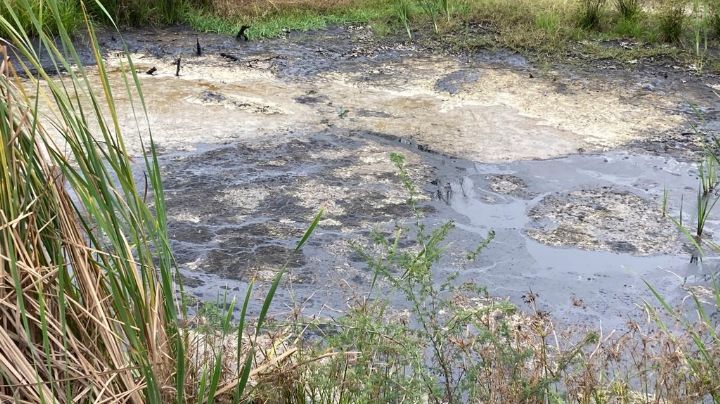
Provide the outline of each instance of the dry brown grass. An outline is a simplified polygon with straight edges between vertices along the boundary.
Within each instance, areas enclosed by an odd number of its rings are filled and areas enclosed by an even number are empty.
[[[49,158],[49,135],[42,125],[37,125],[27,95],[22,91],[3,47],[0,52],[3,58],[0,67],[0,127],[2,134],[0,181],[0,359],[0,402],[7,402],[123,402],[142,403],[145,383],[134,363],[128,344],[128,337],[115,315],[114,299],[103,270],[98,261],[103,253],[91,248],[65,185],[65,180]],[[148,306],[152,307],[141,331],[146,337],[149,359],[155,374],[169,380],[173,362],[167,353],[168,343],[163,324],[163,308],[157,296],[146,296]],[[128,274],[138,284],[142,283],[139,270]]]

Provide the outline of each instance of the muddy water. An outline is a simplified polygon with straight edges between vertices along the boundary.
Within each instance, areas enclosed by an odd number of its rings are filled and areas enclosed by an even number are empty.
[[[472,234],[484,234],[489,227],[495,229],[497,237],[480,259],[480,263],[467,269],[466,277],[487,283],[491,290],[510,296],[517,302],[530,289],[539,293],[546,309],[552,311],[565,321],[574,322],[578,319],[611,327],[621,327],[627,318],[632,318],[641,298],[650,300],[644,281],[648,281],[668,296],[679,297],[682,287],[702,280],[714,270],[689,264],[684,240],[662,214],[660,208],[664,190],[672,194],[668,216],[677,215],[679,206],[672,201],[693,197],[697,180],[693,166],[673,159],[625,152],[614,152],[599,155],[577,156],[551,160],[494,165],[475,164],[451,186],[464,192],[454,192],[448,207],[457,215],[458,227],[466,233],[457,236],[464,239]]]
[[[373,278],[350,244],[367,240],[371,229],[389,232],[397,222],[407,223],[411,217],[404,192],[388,154],[395,151],[406,155],[411,176],[420,189],[428,226],[455,220],[446,256],[437,268],[438,279],[459,270],[461,280],[478,282],[496,296],[507,296],[519,303],[529,290],[539,294],[541,304],[563,322],[618,327],[641,312],[635,307],[651,297],[643,281],[648,281],[673,300],[681,299],[685,288],[705,284],[716,269],[711,256],[700,265],[690,265],[687,243],[660,209],[665,189],[670,197],[668,215],[678,216],[682,199],[688,212],[696,194],[697,174],[693,161],[701,139],[689,134],[696,103],[709,118],[702,127],[716,131],[713,118],[720,106],[712,90],[720,83],[717,78],[692,76],[678,66],[648,65],[629,70],[603,64],[603,69],[540,68],[514,53],[488,51],[470,55],[436,53],[392,39],[376,38],[367,26],[291,35],[277,40],[241,44],[222,36],[199,35],[205,54],[193,56],[196,35],[183,29],[129,32],[124,36],[138,66],[165,179],[171,238],[188,290],[202,299],[215,300],[220,293],[242,294],[251,278],[259,279],[258,299],[276,272],[287,262],[289,272],[274,306],[277,314],[299,305],[306,315],[332,316],[346,309],[348,300],[364,294]],[[301,253],[292,252],[295,243],[320,207],[327,213],[313,237]],[[122,64],[112,53],[120,41],[105,34],[109,65],[115,69],[113,81],[119,87]],[[462,258],[493,229],[497,237],[474,263]],[[140,142],[133,135],[126,139],[130,151],[140,153]],[[175,77],[174,59],[182,57],[181,76]],[[399,296],[386,292],[396,306],[403,307]],[[122,115],[131,123],[132,110],[123,106]],[[719,224],[712,221],[708,226],[711,234]],[[142,73],[156,66],[154,76]],[[122,105],[124,91],[115,91]]]
[[[689,263],[689,251],[679,233],[659,209],[664,189],[672,195],[667,215],[678,215],[680,196],[692,200],[697,182],[694,165],[671,158],[621,152],[499,164],[483,164],[421,151],[414,147],[369,133],[351,135],[328,132],[275,139],[275,144],[251,143],[205,146],[196,151],[165,155],[163,159],[171,219],[171,236],[191,291],[206,299],[216,299],[219,290],[244,291],[247,279],[254,276],[267,282],[287,260],[290,270],[276,308],[281,312],[298,304],[309,315],[332,315],[345,309],[348,299],[363,296],[373,277],[348,243],[367,239],[370,228],[389,232],[395,223],[408,223],[409,215],[404,194],[387,159],[389,151],[403,152],[410,160],[412,176],[421,184],[428,226],[454,219],[457,228],[450,235],[447,256],[437,268],[438,280],[459,270],[460,279],[485,285],[494,294],[520,302],[529,289],[539,294],[544,308],[556,314],[561,322],[621,327],[628,319],[640,316],[636,306],[651,297],[643,281],[650,282],[673,300],[682,297],[683,287],[704,283],[712,271],[712,259],[706,258],[704,267]],[[319,206],[327,208],[325,219],[302,254],[293,254],[292,247]],[[493,229],[497,237],[475,262],[466,262],[465,255]],[[399,308],[403,306],[400,297],[386,292]]]

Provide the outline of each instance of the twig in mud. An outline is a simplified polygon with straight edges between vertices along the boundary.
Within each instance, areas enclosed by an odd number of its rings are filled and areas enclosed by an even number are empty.
[[[220,53],[220,56],[223,57],[227,58],[233,61],[239,61],[239,58],[230,54],[224,53]]]
[[[266,58],[258,58],[252,59],[247,61],[246,64],[248,68],[254,68],[256,67],[258,63],[267,62],[280,58],[280,56],[276,55],[275,56],[271,56]]]
[[[249,39],[245,32],[246,30],[250,28],[250,26],[244,25],[242,25],[239,31],[236,36],[236,41],[243,41],[247,42]]]
[[[181,58],[177,58],[176,62],[175,60],[176,68],[176,72],[175,76],[179,78],[181,66]]]
[[[199,38],[200,37],[196,36],[196,56],[202,56],[202,49],[199,42]]]

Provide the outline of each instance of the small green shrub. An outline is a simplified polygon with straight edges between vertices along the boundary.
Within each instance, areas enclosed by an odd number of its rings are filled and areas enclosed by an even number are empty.
[[[629,20],[635,18],[639,15],[642,10],[641,0],[616,0],[617,9],[622,17]]]
[[[548,33],[554,33],[558,31],[560,23],[558,15],[553,13],[539,13],[535,19],[535,26],[540,29]]]
[[[522,333],[517,330],[528,325],[521,321],[516,307],[505,301],[489,298],[485,289],[472,282],[459,283],[457,272],[439,280],[434,270],[444,252],[447,237],[454,225],[451,221],[429,230],[422,222],[422,213],[417,204],[418,191],[407,173],[402,155],[394,154],[390,157],[398,168],[401,181],[410,195],[408,203],[416,220],[412,227],[397,226],[390,236],[373,230],[370,245],[356,245],[356,251],[366,262],[375,275],[371,292],[345,315],[336,321],[338,331],[323,341],[320,352],[340,352],[330,362],[311,367],[304,377],[304,395],[312,402],[495,402],[500,399],[510,402],[540,402],[555,395],[550,387],[557,377],[550,371],[563,371],[569,362],[552,361],[548,352],[534,349],[550,335],[545,316],[539,315],[533,322],[533,329]],[[400,292],[408,309],[400,312],[390,310],[383,299],[385,288]],[[486,239],[467,255],[468,261],[473,261],[495,236],[491,230]],[[582,339],[572,352],[596,339],[592,336]],[[576,355],[571,352],[564,352],[570,358]]]
[[[420,0],[420,5],[423,10],[428,16],[430,18],[433,25],[433,30],[435,34],[439,34],[438,18],[440,13],[443,12],[442,8],[442,4],[437,0]]]
[[[606,2],[606,0],[581,0],[581,6],[579,20],[580,27],[587,29],[598,29],[600,26],[602,9]]]
[[[622,17],[617,23],[614,30],[617,34],[625,37],[636,38],[644,38],[647,34],[640,20],[636,17],[632,18],[628,18]]]
[[[323,349],[345,353],[333,356],[327,363],[309,367],[305,376],[303,396],[311,398],[309,402],[324,403],[352,402],[363,403],[379,403],[422,402],[426,392],[423,380],[429,377],[425,369],[420,341],[417,334],[409,331],[407,323],[393,313],[384,302],[365,301],[350,309],[346,315],[338,319],[336,324],[338,332],[329,335],[322,344]]]
[[[659,26],[660,36],[663,41],[670,43],[676,43],[680,41],[683,31],[685,23],[685,12],[682,5],[673,3],[666,6],[662,11],[660,18],[660,24]]]

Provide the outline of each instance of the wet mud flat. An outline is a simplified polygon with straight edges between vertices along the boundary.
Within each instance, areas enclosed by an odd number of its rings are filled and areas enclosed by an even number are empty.
[[[165,154],[161,160],[165,178],[171,237],[189,292],[211,302],[224,292],[242,294],[250,278],[266,285],[287,262],[288,271],[275,305],[276,314],[299,306],[307,316],[332,316],[346,309],[349,302],[367,292],[374,276],[352,247],[366,242],[372,229],[390,233],[396,224],[412,223],[405,192],[388,157],[391,151],[405,154],[413,180],[420,186],[427,226],[437,226],[450,219],[457,223],[449,238],[446,255],[436,269],[438,280],[458,271],[460,281],[483,285],[495,296],[509,297],[518,304],[529,291],[539,294],[542,308],[551,312],[563,323],[623,328],[627,320],[641,318],[638,306],[653,297],[643,281],[647,281],[676,303],[690,286],[707,284],[715,269],[715,260],[708,256],[702,264],[689,264],[690,250],[679,231],[661,211],[661,200],[666,190],[671,196],[667,215],[677,215],[681,196],[692,201],[698,178],[694,164],[674,159],[623,151],[537,161],[485,164],[445,156],[370,133],[324,133],[279,136],[272,142],[203,146],[194,151]],[[327,213],[303,253],[293,253],[294,244],[320,207]],[[497,236],[473,263],[464,258],[492,229]],[[402,309],[401,295],[387,291],[384,295]]]
[[[468,56],[433,52],[413,44],[375,37],[369,27],[350,27],[310,33],[289,33],[286,38],[239,44],[231,38],[190,32],[181,28],[157,31],[130,31],[123,35],[139,69],[165,181],[171,240],[185,281],[186,289],[203,300],[214,301],[224,293],[241,296],[251,278],[258,280],[258,300],[274,275],[287,263],[288,271],[273,308],[278,315],[297,306],[308,316],[333,316],[346,310],[349,301],[367,291],[372,275],[351,245],[367,241],[373,228],[389,233],[397,223],[411,222],[406,193],[388,156],[392,151],[406,155],[411,176],[421,191],[426,226],[435,226],[452,219],[456,225],[437,273],[438,279],[458,271],[461,280],[485,285],[490,293],[520,303],[530,290],[540,295],[539,302],[562,322],[620,327],[630,318],[641,316],[637,306],[652,297],[644,280],[675,302],[683,297],[687,288],[706,284],[717,271],[713,256],[690,266],[688,244],[668,217],[679,215],[681,198],[686,212],[692,212],[698,184],[696,163],[705,137],[692,132],[693,125],[709,137],[717,133],[718,79],[663,65],[638,66],[634,69],[539,68],[520,55],[503,51],[483,51]],[[294,244],[321,207],[325,217],[302,253],[293,253]],[[473,263],[463,259],[492,229],[497,236]],[[193,56],[196,37],[203,46],[203,56]],[[660,211],[664,193],[670,197],[666,216]],[[706,228],[710,238],[718,225],[713,216]],[[385,294],[396,306],[403,306],[399,295]],[[179,56],[183,66],[177,78],[173,63]],[[108,51],[108,66],[123,69]],[[129,149],[139,153],[139,143],[127,138]],[[106,36],[104,44],[112,51],[114,41]],[[698,108],[708,119],[696,122]],[[154,75],[143,73],[156,66]]]
[[[480,50],[471,54],[451,54],[393,37],[377,37],[367,25],[304,33],[290,32],[284,38],[252,42],[237,42],[232,37],[195,33],[181,27],[171,29],[126,31],[121,38],[108,34],[100,35],[111,70],[127,68],[117,53],[124,39],[134,59],[143,87],[158,142],[170,149],[180,149],[193,144],[271,136],[290,130],[313,133],[332,127],[351,131],[370,131],[414,141],[446,155],[486,162],[558,157],[571,154],[597,152],[634,145],[662,153],[684,153],[698,150],[698,137],[691,135],[693,125],[708,133],[717,133],[715,116],[720,109],[720,102],[714,92],[720,85],[720,78],[708,75],[696,75],[681,66],[658,61],[640,62],[631,69],[604,64],[595,69],[558,66],[536,66],[520,54],[499,50]],[[202,56],[195,55],[196,40],[202,45]],[[181,60],[180,76],[175,76],[177,59]],[[113,83],[120,87],[123,81],[119,78]],[[696,111],[700,111],[705,119],[699,120]],[[144,73],[154,68],[152,76]]]

